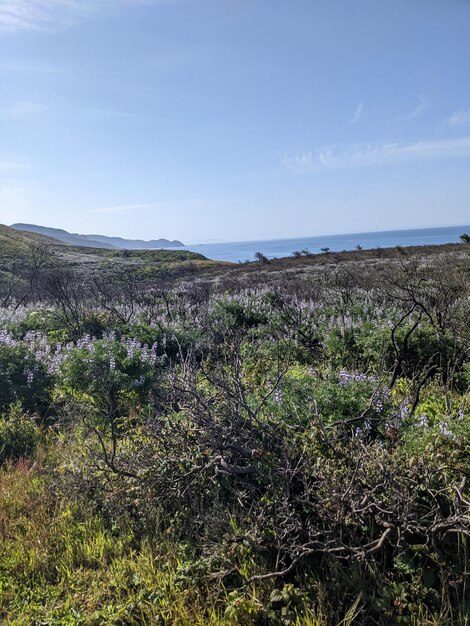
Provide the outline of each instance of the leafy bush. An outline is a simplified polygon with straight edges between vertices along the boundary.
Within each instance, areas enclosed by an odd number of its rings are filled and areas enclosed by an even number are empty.
[[[52,272],[43,283],[49,310],[6,311],[0,342],[0,616],[9,623],[221,625],[266,626],[413,625],[467,626],[468,618],[469,420],[470,276],[460,249],[453,262],[382,251],[380,261],[365,251],[346,263],[341,255],[283,260],[206,272],[158,276],[156,267],[147,275],[121,274],[108,262],[109,282]],[[54,416],[53,430],[29,415]]]
[[[9,405],[19,401],[26,411],[36,412],[43,416],[47,415],[51,404],[52,380],[44,365],[38,362],[25,345],[16,345],[12,347],[0,344],[0,411],[4,411]]]
[[[135,413],[145,403],[155,376],[156,353],[154,349],[142,348],[141,344],[131,339],[121,342],[114,339],[93,340],[88,338],[83,346],[72,350],[64,362],[61,369],[62,384],[65,392],[80,393],[100,412],[114,418],[129,412]]]
[[[7,413],[0,417],[0,463],[8,459],[12,459],[33,458],[37,445],[41,438],[40,430],[33,419],[25,415],[20,404],[17,404],[10,407]]]

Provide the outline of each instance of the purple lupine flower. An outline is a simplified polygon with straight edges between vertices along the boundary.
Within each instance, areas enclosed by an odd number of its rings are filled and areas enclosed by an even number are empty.
[[[449,428],[447,423],[440,421],[438,425],[439,430],[441,435],[445,436],[446,437],[452,437],[452,433]]]
[[[429,427],[429,422],[428,417],[426,414],[422,414],[419,419],[417,423],[418,426],[421,427]]]
[[[349,372],[343,369],[339,371],[339,385],[345,385],[352,382],[375,382],[376,378],[372,376],[368,376],[364,373],[360,373],[358,374]]]
[[[410,413],[410,409],[409,404],[410,401],[409,398],[405,398],[401,404],[399,408],[398,418],[401,422],[402,421],[408,417]]]
[[[370,422],[366,420],[362,426],[358,426],[354,431],[354,436],[362,439],[369,435],[371,430],[371,426]]]
[[[150,363],[154,366],[157,360],[157,344],[158,343],[154,342],[151,348],[150,357]]]
[[[31,386],[32,383],[34,378],[34,373],[31,369],[27,368],[29,369],[25,369],[24,373],[26,378],[27,384],[29,386]]]
[[[128,338],[126,342],[125,340],[125,344],[128,358],[133,358],[135,350],[135,345],[133,341],[134,340],[129,339]]]

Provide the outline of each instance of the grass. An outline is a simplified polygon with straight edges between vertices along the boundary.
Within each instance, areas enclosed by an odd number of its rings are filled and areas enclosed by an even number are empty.
[[[210,267],[216,263],[206,259],[203,255],[186,250],[112,250],[73,246],[67,245],[45,236],[23,231],[17,231],[5,225],[0,225],[0,280],[7,281],[10,275],[8,271],[15,271],[13,265],[27,261],[31,258],[33,247],[48,246],[48,266],[57,267],[91,275],[112,273],[117,269],[127,269],[140,271],[144,277],[151,278],[157,273],[163,270],[186,269],[196,268],[200,269]]]
[[[216,595],[211,589],[182,576],[190,557],[183,546],[163,541],[153,544],[148,539],[139,545],[131,533],[106,528],[97,516],[82,510],[62,495],[54,494],[53,486],[40,462],[33,463],[24,460],[5,465],[0,473],[0,623],[16,626],[37,625],[129,626],[146,624],[172,626],[253,626],[260,623],[269,623],[269,611],[265,617],[268,621],[258,621],[265,612],[255,587],[248,596]],[[312,607],[307,601],[290,610],[289,605],[271,609],[286,613],[285,625],[295,626],[331,626],[331,621],[326,619],[319,594],[319,606]],[[353,626],[362,614],[362,596],[361,592],[337,626]],[[422,616],[413,626],[440,626],[453,623],[442,616]]]
[[[162,624],[170,626],[229,626],[235,624],[250,626],[258,622],[262,608],[255,587],[247,597],[211,593],[211,589],[182,576],[189,563],[185,547],[168,541],[153,543],[147,539],[138,545],[132,534],[105,527],[98,516],[85,511],[62,495],[54,493],[54,485],[41,462],[22,461],[4,465],[0,473],[0,621],[11,626],[23,626],[35,624],[84,626]],[[295,608],[288,623],[294,626],[327,626],[322,610],[304,604]],[[360,612],[360,595],[338,626],[349,626]]]
[[[384,265],[400,277],[401,252],[376,260],[374,251],[281,260],[263,265],[217,265],[182,251],[114,252],[51,245],[53,254],[78,272],[91,268],[117,273],[124,266],[141,269],[144,279],[167,267],[183,268],[166,300],[157,298],[127,326],[98,307],[83,313],[79,323],[97,335],[90,352],[75,347],[50,380],[39,366],[51,362],[41,351],[32,385],[26,385],[25,366],[37,348],[5,344],[1,350],[0,423],[0,624],[222,626],[349,626],[355,625],[468,626],[468,541],[464,534],[443,536],[437,546],[411,535],[398,547],[394,535],[375,557],[340,562],[320,552],[298,563],[288,576],[262,576],[295,559],[299,528],[310,536],[366,548],[381,535],[376,524],[410,528],[410,523],[432,513],[437,521],[448,518],[465,487],[460,479],[467,471],[469,359],[450,388],[437,376],[421,387],[415,414],[401,420],[397,437],[386,425],[410,405],[411,379],[400,379],[372,417],[378,431],[373,434],[342,428],[340,422],[362,414],[379,377],[389,378],[390,323],[402,309],[384,305],[379,285]],[[449,326],[452,345],[424,320],[409,341],[408,372],[420,374],[429,354],[468,351],[468,286],[454,297],[459,307]],[[463,246],[442,251],[425,276],[423,298],[440,312],[434,293],[448,295],[453,276],[466,276],[470,248]],[[74,337],[57,312],[31,309],[27,317],[8,324],[16,339],[39,327],[52,350]],[[147,360],[129,356],[127,339],[157,343],[163,359],[151,370]],[[107,461],[107,421],[111,399],[119,404],[118,437],[114,469]],[[276,394],[263,401],[259,429],[254,436],[250,411],[277,375],[283,358],[289,360]],[[12,260],[20,249],[27,252],[35,236],[0,229]],[[249,453],[226,463],[220,441],[231,441],[234,432]],[[255,479],[227,481],[220,468],[238,470],[240,462],[254,465]],[[308,354],[302,341],[292,339],[292,327],[302,337],[309,332],[323,344],[323,353]],[[183,403],[177,389],[190,378],[194,375],[195,387]],[[375,511],[362,513],[363,492],[375,498]],[[299,297],[292,306],[272,298],[280,293]],[[98,332],[117,329],[116,339],[103,341]],[[350,305],[342,299],[354,279]],[[336,263],[350,259],[344,277]],[[206,404],[214,419],[206,428]],[[439,274],[443,262],[455,273]],[[362,280],[375,268],[374,283]],[[304,479],[292,481],[291,466]],[[192,285],[213,277],[213,285]],[[345,333],[345,315],[353,331]],[[350,382],[359,372],[366,380]],[[156,420],[144,420],[154,410]],[[110,397],[114,383],[119,393]]]
[[[33,245],[45,244],[58,245],[56,241],[40,235],[17,231],[6,226],[0,224],[0,262],[17,261],[28,257],[32,246]]]
[[[0,617],[9,624],[132,624],[153,623],[194,624],[215,623],[213,617],[207,622],[207,611],[201,609],[201,599],[178,588],[174,581],[180,556],[165,546],[165,560],[160,568],[156,552],[147,542],[135,549],[131,534],[117,536],[113,530],[104,528],[103,524],[94,514],[81,512],[77,506],[57,496],[38,465],[23,461],[6,467],[0,475]],[[159,546],[160,555],[164,547]]]

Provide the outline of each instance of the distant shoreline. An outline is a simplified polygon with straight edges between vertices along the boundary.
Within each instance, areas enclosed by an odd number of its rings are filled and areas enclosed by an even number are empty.
[[[351,233],[339,235],[328,235],[322,236],[250,241],[190,245],[186,245],[184,249],[200,253],[209,259],[217,261],[239,262],[254,261],[256,252],[260,252],[269,259],[288,257],[297,252],[307,251],[312,254],[317,254],[328,248],[329,252],[351,251],[357,248],[367,250],[378,248],[392,248],[398,246],[404,247],[453,243],[459,243],[461,234],[470,232],[470,225],[455,226],[435,228],[411,229],[362,233]]]
[[[299,241],[305,239],[348,237],[356,237],[374,235],[392,234],[397,233],[421,231],[440,231],[460,229],[470,229],[470,224],[466,225],[436,226],[431,227],[394,229],[390,230],[368,231],[342,233],[334,234],[311,235],[280,238],[255,239],[239,240],[215,240],[190,242],[183,247],[191,247],[212,245],[250,244],[255,242],[290,241]]]

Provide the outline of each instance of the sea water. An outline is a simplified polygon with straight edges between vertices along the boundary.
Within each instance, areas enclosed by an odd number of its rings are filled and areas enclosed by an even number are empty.
[[[200,253],[209,259],[234,262],[255,261],[255,253],[260,252],[270,259],[291,256],[294,251],[307,250],[312,253],[320,253],[323,248],[329,248],[331,252],[345,251],[356,249],[358,245],[365,249],[383,248],[401,246],[433,245],[460,242],[459,236],[463,233],[470,233],[470,225],[463,226],[402,230],[323,236],[319,236],[283,239],[189,245],[185,249]]]

